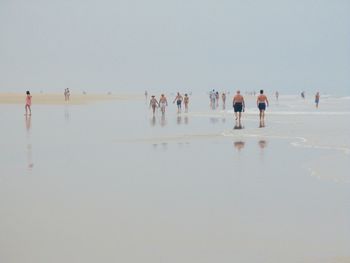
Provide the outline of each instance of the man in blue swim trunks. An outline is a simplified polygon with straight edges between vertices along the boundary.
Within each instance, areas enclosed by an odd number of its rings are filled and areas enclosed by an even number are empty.
[[[181,113],[181,106],[183,98],[180,94],[181,93],[177,92],[177,95],[174,100],[173,102],[174,104],[176,100],[177,107],[178,109],[178,113]]]
[[[266,107],[269,106],[269,103],[267,98],[266,95],[262,94],[265,92],[262,90],[260,90],[260,93],[258,97],[257,98],[257,106],[259,110],[260,114],[259,113],[260,121],[260,126],[264,126],[264,120]]]
[[[236,122],[238,118],[239,127],[240,125],[241,127],[241,116],[243,110],[244,112],[245,104],[244,99],[242,95],[240,94],[240,90],[237,90],[237,92],[233,99],[233,104],[236,120]]]

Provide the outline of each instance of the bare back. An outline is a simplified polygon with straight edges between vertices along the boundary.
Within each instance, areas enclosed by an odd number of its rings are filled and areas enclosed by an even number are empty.
[[[233,101],[235,102],[233,103],[243,103],[244,99],[242,95],[238,94],[237,93],[234,97]]]
[[[263,103],[267,102],[267,98],[264,94],[260,94],[257,98],[257,102],[259,103]]]

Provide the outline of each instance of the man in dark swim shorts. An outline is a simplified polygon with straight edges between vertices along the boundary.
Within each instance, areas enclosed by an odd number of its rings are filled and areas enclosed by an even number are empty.
[[[263,102],[259,102],[258,105],[259,110],[261,111],[265,111],[266,109],[266,104]]]
[[[238,90],[236,95],[234,96],[233,101],[233,106],[235,114],[236,120],[236,122],[238,118],[238,121],[240,127],[241,125],[241,117],[242,111],[244,111],[245,104],[243,96],[241,95],[239,90]]]
[[[267,97],[262,93],[264,93],[263,90],[260,90],[260,93],[258,97],[257,98],[257,106],[260,112],[259,116],[260,118],[260,127],[264,127],[265,126],[264,121],[265,112],[266,108],[269,104]]]
[[[178,113],[181,113],[181,106],[183,98],[178,91],[177,95],[174,100],[173,102],[174,104],[176,100],[177,107],[178,109]]]

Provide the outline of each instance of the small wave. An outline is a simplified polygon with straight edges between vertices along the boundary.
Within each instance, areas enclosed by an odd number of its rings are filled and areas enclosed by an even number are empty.
[[[345,97],[341,97],[338,99],[345,100],[350,100],[350,96],[343,96]]]
[[[322,115],[326,116],[335,115],[350,115],[350,112],[346,111],[342,111],[336,112],[335,111],[331,112],[319,111],[315,112],[301,111],[269,111],[265,114],[272,115]],[[243,113],[249,115],[260,113],[256,110],[248,110]],[[234,110],[230,110],[226,112],[230,114],[234,114]]]

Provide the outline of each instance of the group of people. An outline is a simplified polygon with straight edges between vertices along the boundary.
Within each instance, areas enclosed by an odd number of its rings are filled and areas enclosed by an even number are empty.
[[[209,94],[210,103],[210,107],[213,109],[217,108],[219,105],[220,95],[218,91],[216,91],[213,89]],[[222,103],[222,108],[225,109],[226,105],[226,94],[224,91],[221,95]]]
[[[241,94],[239,89],[233,98],[233,105],[236,123],[235,128],[240,128],[242,127],[241,122],[241,118],[242,114],[245,110],[245,103],[244,98]],[[266,107],[270,106],[269,105],[269,102],[266,95],[265,95],[263,90],[259,90],[261,91],[257,97],[257,101],[256,101],[259,112],[260,127],[264,127],[265,125],[264,120],[265,122],[265,113]]]
[[[318,108],[320,99],[320,92],[316,92],[315,97],[315,104],[316,108]],[[302,91],[301,94],[300,93],[302,99],[305,99],[306,98],[305,91]]]
[[[155,115],[155,111],[158,106],[160,108],[163,115],[165,114],[165,110],[168,105],[167,99],[164,94],[161,94],[159,101],[155,98],[155,95],[152,95],[150,101],[149,105],[152,109],[153,115]],[[183,97],[178,91],[177,94],[173,102],[174,104],[176,101],[177,109],[177,113],[181,113],[182,109],[182,103],[184,103],[185,108],[185,112],[188,112],[189,98],[187,92]]]
[[[238,127],[241,127],[241,119],[242,113],[245,109],[245,103],[244,98],[241,94],[240,90],[238,90],[233,98],[233,105],[236,122],[238,123]],[[260,90],[259,94],[256,101],[259,112],[260,125],[264,127],[265,113],[266,107],[269,107],[269,102],[263,90]],[[168,105],[167,97],[162,93],[158,101],[155,97],[156,96],[152,94],[149,105],[152,110],[154,116],[155,114],[156,108],[159,107],[163,115],[165,114],[165,110]],[[174,104],[176,101],[177,109],[177,113],[181,113],[182,109],[182,103],[184,103],[185,108],[185,112],[188,112],[189,101],[189,97],[187,93],[183,96],[178,92],[173,102]],[[211,108],[215,108],[218,104],[219,97],[219,92],[212,90],[209,95]],[[31,116],[31,111],[32,97],[29,91],[26,92],[25,115]],[[70,96],[70,92],[67,87],[64,92],[65,101],[69,101]],[[316,92],[315,98],[316,108],[318,108],[320,97],[320,93]],[[226,94],[222,92],[221,96],[223,104],[223,109],[225,109],[226,98]],[[278,100],[279,94],[277,90],[275,94],[277,100]],[[305,92],[301,93],[302,98],[305,98]],[[147,90],[145,94],[146,98],[148,95]]]

